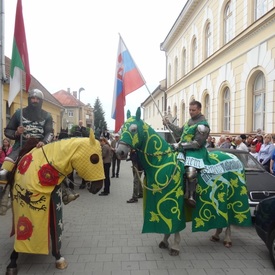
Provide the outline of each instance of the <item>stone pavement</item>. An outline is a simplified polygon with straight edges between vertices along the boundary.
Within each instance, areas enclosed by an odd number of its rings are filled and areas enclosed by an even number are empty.
[[[129,204],[125,202],[132,196],[132,174],[130,162],[122,161],[121,166],[120,178],[111,179],[111,195],[104,196],[93,195],[86,190],[76,190],[80,192],[80,198],[64,207],[64,230],[62,244],[62,254],[69,264],[66,270],[60,271],[55,268],[54,259],[51,255],[40,255],[20,254],[18,262],[18,275],[25,275],[44,274],[51,275],[55,274],[78,275],[175,275],[194,274],[198,275],[213,274],[229,274],[236,275],[247,274],[251,275],[262,274],[274,274],[274,269],[270,260],[267,249],[262,241],[257,235],[254,228],[232,228],[232,235],[233,247],[225,248],[221,242],[217,243],[210,242],[209,238],[214,231],[198,233],[192,233],[190,229],[190,222],[185,230],[181,232],[181,251],[179,256],[171,257],[167,250],[160,249],[158,245],[162,238],[160,234],[141,234],[142,224],[142,198],[137,203]],[[9,257],[13,247],[13,238],[9,237],[11,225],[11,211],[5,216],[0,216],[0,274],[5,274],[6,266],[9,262]],[[76,182],[80,185],[80,179],[76,177]]]

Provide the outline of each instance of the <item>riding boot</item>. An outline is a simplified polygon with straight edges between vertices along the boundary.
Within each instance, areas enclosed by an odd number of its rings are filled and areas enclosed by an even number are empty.
[[[193,178],[193,179],[187,181],[188,187],[188,196],[189,194],[187,201],[188,205],[192,207],[193,208],[197,207],[196,206],[196,202],[195,198],[196,194],[197,178]]]
[[[8,157],[6,157],[2,165],[0,172],[0,183],[2,184],[6,184],[7,182],[7,176],[8,172],[11,172],[14,167],[15,163],[16,162],[12,159]]]
[[[63,202],[65,205],[69,203],[74,200],[76,200],[79,196],[80,195],[73,190],[68,187],[64,181],[61,183],[62,193],[62,198]]]

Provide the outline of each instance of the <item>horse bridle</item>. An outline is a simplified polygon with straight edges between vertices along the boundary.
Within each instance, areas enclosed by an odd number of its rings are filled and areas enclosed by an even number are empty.
[[[133,165],[132,167],[135,171],[142,186],[143,187],[148,190],[153,192],[156,191],[161,191],[169,185],[175,174],[177,169],[177,164],[176,162],[174,170],[169,180],[163,187],[156,189],[149,188],[148,186],[144,185],[144,184],[139,173],[143,171],[139,171],[136,166]],[[135,150],[145,155],[150,156],[156,157],[168,154],[173,152],[166,152],[159,154],[160,153],[154,154],[147,153],[137,148],[135,148]],[[129,145],[122,141],[119,141],[120,144],[125,145],[128,147],[130,147]]]
[[[69,178],[69,177],[61,172],[50,163],[45,152],[43,148],[43,145],[41,148],[44,156],[48,164],[54,169],[67,180],[75,186],[77,186],[77,184],[73,181],[70,179]]]

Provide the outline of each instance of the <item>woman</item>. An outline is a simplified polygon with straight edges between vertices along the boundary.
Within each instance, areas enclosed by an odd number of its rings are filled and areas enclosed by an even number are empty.
[[[100,137],[100,142],[102,149],[102,155],[104,167],[105,180],[104,181],[104,187],[103,192],[100,193],[99,196],[107,196],[110,192],[110,171],[112,156],[112,150],[110,145],[107,139],[103,137]]]
[[[270,160],[271,160],[274,149],[274,144],[270,141],[272,141],[272,137],[269,133],[264,136],[264,140],[258,153],[258,155],[257,159],[264,167],[266,171],[270,172]]]
[[[12,151],[12,147],[10,143],[10,140],[8,138],[4,138],[3,141],[3,145],[0,149],[0,169],[2,165],[6,156],[10,154]]]

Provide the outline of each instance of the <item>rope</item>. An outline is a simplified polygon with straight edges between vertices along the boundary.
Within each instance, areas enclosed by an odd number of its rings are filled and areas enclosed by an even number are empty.
[[[65,177],[66,181],[67,180],[75,186],[77,186],[77,184],[68,178],[68,176],[64,174],[54,167],[49,161],[43,148],[43,145],[41,148],[45,158],[48,164],[60,174]]]
[[[150,188],[144,184],[141,178],[140,173],[141,172],[143,171],[139,171],[136,166],[132,166],[132,167],[135,171],[142,186],[144,188],[148,190],[153,192],[154,191],[161,191],[169,185],[175,174],[177,169],[177,165],[176,164],[173,172],[173,173],[170,178],[168,182],[162,187],[157,189],[154,189]]]

